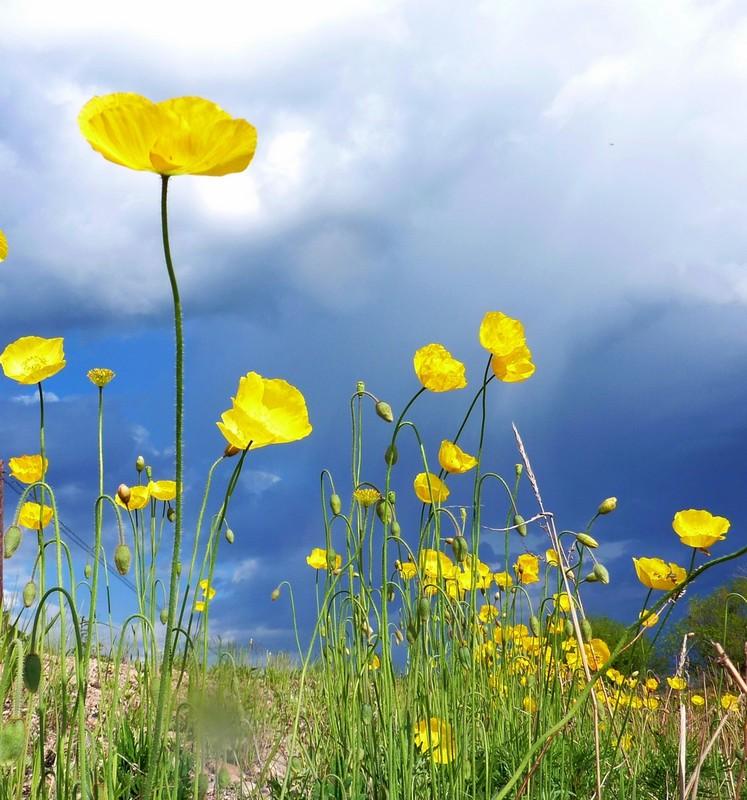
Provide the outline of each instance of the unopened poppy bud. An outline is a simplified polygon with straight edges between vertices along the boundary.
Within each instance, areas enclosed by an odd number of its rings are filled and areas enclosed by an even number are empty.
[[[458,651],[458,655],[460,661],[464,667],[469,668],[471,659],[470,657],[471,655],[469,648],[465,646],[461,646]]]
[[[145,468],[145,474],[149,482],[152,480],[152,468],[150,465],[146,465]]]
[[[513,523],[516,528],[517,532],[523,537],[527,536],[527,525],[523,517],[519,514],[515,514],[513,519]]]
[[[279,586],[278,585],[271,593],[271,599],[273,602],[278,600],[280,598],[281,594],[281,590]]]
[[[234,533],[231,528],[227,528],[225,532],[225,537],[226,541],[230,544],[234,543],[235,536],[234,538]]]
[[[515,466],[515,475],[518,479],[523,473],[523,468],[524,470],[523,464],[519,463],[518,462]]]
[[[329,500],[330,506],[332,513],[336,516],[340,514],[342,509],[342,503],[341,499],[339,495],[335,493],[331,495]]]
[[[7,559],[11,558],[21,544],[22,534],[20,529],[17,525],[12,525],[6,530],[4,538],[4,557]]]
[[[141,473],[145,467],[145,460],[143,456],[139,455],[136,459],[135,465],[138,473]]]
[[[378,401],[375,406],[376,413],[380,418],[389,423],[392,423],[394,420],[393,412],[391,406],[387,403],[383,401]]]
[[[388,588],[387,597],[389,603],[393,602],[395,598],[395,589],[390,586],[389,590]]]
[[[539,637],[540,633],[540,625],[539,620],[534,614],[530,618],[530,629],[532,633],[535,637]]]
[[[169,522],[174,523],[176,519],[176,511],[173,507],[169,506],[167,510],[167,514],[166,515]]]
[[[581,622],[581,631],[584,642],[588,643],[592,640],[593,636],[592,628],[591,624],[588,619],[584,618]]]
[[[415,621],[411,620],[407,625],[406,632],[406,636],[407,640],[410,645],[414,645],[417,640],[418,636],[418,627]]]
[[[234,445],[229,443],[226,447],[224,451],[224,458],[230,458],[236,456],[240,452],[240,448]]]
[[[465,562],[468,552],[468,544],[466,540],[463,536],[459,535],[452,540],[452,547],[456,561],[460,563]]]
[[[34,652],[30,652],[24,657],[23,672],[23,679],[26,689],[31,693],[36,693],[39,687],[41,676],[41,661],[39,655]]]
[[[356,386],[356,393],[360,396],[364,395],[365,389],[365,385],[364,381],[357,381]]]
[[[92,567],[90,563],[87,563],[84,568],[84,575],[86,579],[90,579],[92,575]]]
[[[612,512],[616,509],[617,505],[617,497],[609,497],[600,503],[597,514],[602,515],[607,514]]]
[[[392,466],[396,464],[398,460],[398,451],[395,445],[389,445],[385,451],[384,458],[386,465]]]
[[[127,485],[123,483],[118,486],[117,490],[117,494],[121,502],[126,506],[129,504],[131,497],[131,490]]]
[[[596,576],[599,581],[604,584],[609,584],[610,579],[608,571],[604,565],[600,563],[596,563],[593,569],[593,572]]]
[[[400,629],[395,627],[394,632],[394,636],[396,644],[398,645],[402,643],[404,639],[404,637]]]
[[[159,616],[160,620],[163,625],[166,625],[168,620],[168,611],[166,608],[162,608]]]
[[[393,537],[400,538],[401,534],[401,527],[397,520],[393,520],[390,530]]]
[[[418,618],[422,621],[427,621],[430,615],[431,608],[429,599],[424,597],[423,597],[418,600],[417,609]]]
[[[393,490],[389,490],[387,493],[387,499],[393,506],[396,502],[396,492]]]
[[[36,586],[33,580],[29,580],[25,585],[22,594],[24,606],[28,608],[32,606],[36,598],[37,591]]]
[[[597,540],[593,538],[593,537],[586,533],[582,532],[583,533],[577,533],[576,536],[577,541],[589,548],[593,549],[599,547]]]
[[[379,518],[384,525],[390,524],[393,519],[393,513],[391,504],[388,500],[380,499],[376,505],[376,512]]]
[[[574,627],[572,622],[570,619],[566,619],[564,626],[564,632],[567,637],[572,637],[574,634]]]
[[[26,744],[26,730],[24,720],[20,718],[11,718],[6,721],[0,723],[0,766],[7,767],[14,765],[20,758],[24,752]]]
[[[121,544],[116,547],[114,558],[116,568],[120,575],[125,575],[129,572],[131,561],[131,552],[129,548],[126,544]]]
[[[586,576],[584,580],[587,582],[592,582],[590,583],[598,582],[598,576],[592,571]]]

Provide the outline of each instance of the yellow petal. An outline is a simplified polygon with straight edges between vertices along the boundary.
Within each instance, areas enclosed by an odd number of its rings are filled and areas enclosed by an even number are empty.
[[[444,392],[464,388],[467,384],[464,364],[453,357],[449,351],[442,345],[435,343],[431,343],[417,350],[413,358],[413,364],[417,377],[425,388],[434,392]]]
[[[0,229],[0,262],[3,262],[7,258],[8,254],[8,244],[7,239],[3,231]]]
[[[443,503],[448,499],[450,492],[445,483],[436,474],[423,472],[418,474],[414,480],[414,490],[417,497],[424,503]]]

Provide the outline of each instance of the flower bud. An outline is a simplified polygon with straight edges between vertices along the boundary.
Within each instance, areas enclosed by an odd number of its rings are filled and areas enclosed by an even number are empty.
[[[7,559],[11,558],[21,544],[22,534],[20,529],[17,525],[12,525],[6,530],[4,538],[4,557]]]
[[[125,484],[123,483],[118,486],[117,490],[117,494],[121,502],[127,507],[129,503],[131,498],[131,489]]]
[[[402,643],[404,639],[404,637],[400,629],[395,627],[394,632],[395,643],[398,645]]]
[[[234,445],[229,443],[226,447],[224,451],[224,458],[230,458],[235,456],[242,451],[238,447]]]
[[[515,514],[513,519],[513,523],[516,528],[517,532],[523,537],[527,536],[527,525],[523,517],[519,514]]]
[[[460,563],[465,562],[468,552],[468,545],[466,540],[463,536],[459,535],[452,540],[452,547],[456,561]]]
[[[87,563],[84,567],[84,575],[87,580],[89,580],[92,576],[92,567],[90,563]]]
[[[135,465],[138,473],[141,473],[145,467],[145,460],[143,456],[139,455],[136,459]]]
[[[381,522],[385,525],[387,525],[391,523],[393,519],[393,512],[391,503],[387,500],[381,499],[376,503],[376,512]]]
[[[7,767],[14,765],[21,757],[24,753],[26,742],[26,730],[24,720],[20,718],[11,718],[6,721],[0,723],[0,766]]]
[[[356,393],[358,396],[362,396],[364,394],[365,390],[365,385],[364,381],[357,381],[356,386]]]
[[[340,514],[342,509],[342,503],[341,499],[339,495],[335,493],[330,496],[329,500],[330,506],[332,513],[336,516]]]
[[[393,537],[400,538],[401,534],[401,527],[397,520],[393,520],[390,530]]]
[[[410,620],[407,625],[406,632],[406,636],[407,640],[410,645],[414,645],[417,640],[419,630],[417,625],[414,620]]]
[[[235,539],[234,534],[234,533],[231,528],[227,528],[225,532],[225,538],[226,540],[229,544],[233,544]]]
[[[605,584],[609,584],[610,579],[608,571],[604,565],[600,563],[596,563],[593,569],[593,573],[601,583]]]
[[[470,649],[466,646],[461,646],[458,650],[458,656],[460,661],[465,668],[470,668],[471,654]]]
[[[570,619],[566,619],[564,626],[564,632],[567,637],[572,637],[574,634],[574,627],[572,622]]]
[[[385,463],[390,466],[392,466],[396,464],[398,460],[398,451],[395,445],[389,445],[386,449],[384,456]]]
[[[33,604],[36,598],[37,589],[33,580],[29,580],[25,585],[22,594],[24,606],[29,609]]]
[[[176,511],[173,507],[169,506],[167,510],[167,514],[166,515],[169,522],[174,523],[176,519]]]
[[[281,595],[281,591],[280,586],[277,586],[271,593],[271,599],[273,602],[278,600],[279,599]]]
[[[162,608],[159,615],[160,621],[163,625],[166,625],[168,621],[168,611],[166,608]]]
[[[602,515],[607,514],[612,512],[616,509],[617,505],[617,497],[609,497],[600,503],[597,514]]]
[[[120,575],[125,575],[129,572],[131,561],[131,552],[129,548],[126,544],[119,544],[115,550],[114,559],[116,568]]]
[[[417,614],[420,621],[427,621],[430,615],[431,610],[430,601],[428,598],[422,597],[418,600],[417,607]]]
[[[523,464],[519,463],[515,465],[515,475],[518,479],[523,473],[523,468],[524,470]]]
[[[593,538],[593,537],[586,533],[582,532],[576,534],[576,538],[578,542],[587,547],[593,549],[599,547],[597,540]]]
[[[599,579],[597,575],[592,571],[583,579],[587,582],[593,583],[598,582]]]
[[[391,406],[387,403],[383,401],[378,401],[375,406],[376,413],[380,418],[389,423],[392,423],[394,420],[393,412]]]
[[[540,625],[539,620],[534,614],[530,618],[530,629],[532,633],[535,637],[540,637]]]
[[[589,643],[593,637],[592,628],[591,624],[588,619],[584,618],[581,622],[581,631],[584,642]]]
[[[24,657],[23,674],[23,679],[26,689],[31,693],[37,693],[41,678],[41,660],[38,654],[34,652],[30,652]]]

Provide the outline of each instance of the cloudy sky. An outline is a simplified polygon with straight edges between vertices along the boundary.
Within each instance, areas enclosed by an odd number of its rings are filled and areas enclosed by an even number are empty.
[[[302,631],[312,619],[313,576],[303,557],[324,539],[317,493],[320,471],[327,466],[349,492],[349,397],[359,379],[399,410],[417,388],[411,354],[428,341],[442,342],[466,363],[473,388],[485,363],[476,332],[484,312],[499,309],[524,321],[538,370],[525,384],[490,386],[487,466],[509,476],[517,459],[510,423],[521,429],[549,508],[564,528],[582,528],[602,498],[617,494],[620,508],[596,528],[614,584],[587,592],[590,609],[629,619],[642,599],[630,556],[659,555],[683,562],[688,557],[672,532],[671,517],[679,508],[707,508],[732,519],[731,545],[744,542],[743,486],[747,464],[747,226],[747,13],[739,2],[492,2],[474,3],[367,1],[240,3],[131,3],[119,19],[100,2],[1,2],[0,93],[0,222],[12,251],[0,270],[0,344],[28,334],[65,337],[68,367],[47,383],[50,472],[66,523],[89,543],[96,471],[95,394],[84,374],[92,366],[111,366],[119,375],[107,391],[107,489],[133,479],[133,459],[142,453],[160,478],[173,472],[170,294],[160,248],[158,177],[116,167],[92,152],[77,130],[76,115],[91,95],[133,90],[156,100],[182,95],[206,96],[259,129],[258,153],[246,173],[223,178],[182,177],[171,181],[172,245],[187,318],[187,501],[193,511],[208,467],[225,445],[214,423],[246,371],[285,378],[304,391],[315,432],[300,444],[261,450],[250,457],[229,519],[237,540],[221,552],[213,614],[216,632],[242,642],[253,638],[272,650],[293,645],[287,599],[272,605],[268,594],[284,578],[296,585]],[[35,451],[38,408],[29,392],[3,378],[0,384],[0,457]],[[424,396],[412,412],[434,461],[439,440],[452,435],[471,398],[471,388],[448,396]],[[418,511],[408,498],[417,456],[412,448],[395,472],[405,533],[413,533]],[[381,483],[386,426],[370,415],[364,477]],[[11,589],[25,582],[33,549],[30,537],[8,568]],[[484,558],[499,567],[501,546],[485,533]],[[135,608],[133,595],[118,585],[115,604],[123,614]],[[454,480],[453,501],[468,502],[470,482]],[[719,582],[741,567],[733,565],[711,575]],[[469,428],[464,443],[474,446],[478,430]],[[528,542],[545,549],[539,530]],[[494,518],[506,513],[495,499]],[[521,501],[531,517],[531,495]]]

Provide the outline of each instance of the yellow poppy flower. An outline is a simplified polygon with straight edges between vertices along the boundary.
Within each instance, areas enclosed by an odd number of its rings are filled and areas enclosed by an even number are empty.
[[[531,584],[539,581],[539,558],[535,555],[529,553],[525,553],[520,555],[514,565],[514,569],[521,584]]]
[[[8,463],[10,470],[11,477],[25,484],[32,484],[42,480],[48,469],[48,461],[45,457],[42,464],[42,459],[41,455],[24,455],[10,458]]]
[[[87,376],[91,383],[100,388],[104,387],[116,377],[116,373],[110,369],[106,368],[93,368],[87,372]]]
[[[308,565],[317,570],[328,569],[335,570],[340,568],[342,563],[342,559],[340,555],[333,552],[329,553],[325,548],[314,548],[306,559]]]
[[[494,355],[491,361],[491,367],[495,376],[500,380],[507,383],[520,382],[526,380],[532,376],[537,369],[532,361],[532,354],[529,348],[525,344],[507,356],[501,357]]]
[[[559,555],[556,550],[551,548],[547,550],[545,555],[546,559],[548,565],[554,567],[558,567],[560,563]]]
[[[419,720],[414,727],[414,743],[424,753],[429,753],[436,764],[449,763],[455,758],[456,750],[452,729],[448,722],[432,716],[429,720]]]
[[[605,673],[606,677],[618,686],[621,686],[624,682],[625,679],[623,674],[618,670],[614,668],[609,668]]]
[[[78,118],[80,130],[91,146],[107,160],[134,170],[149,171],[168,176],[188,174],[218,176],[243,171],[249,164],[255,152],[257,141],[256,129],[244,119],[234,119],[216,104],[198,97],[179,97],[155,103],[135,93],[116,93],[92,98],[82,109]]]
[[[47,526],[51,521],[53,517],[53,509],[46,505],[42,506],[34,502],[25,502],[21,507],[18,518],[18,524],[23,527],[34,530],[39,530]]]
[[[508,571],[504,571],[499,573],[495,573],[493,576],[496,584],[499,588],[504,590],[511,587],[513,584],[513,579],[511,575]]]
[[[381,664],[379,655],[375,653],[368,659],[367,667],[372,670],[376,670],[380,669]]]
[[[523,709],[528,713],[532,714],[536,713],[538,707],[536,702],[534,698],[530,696],[523,697],[522,705]]]
[[[63,338],[47,338],[35,336],[27,336],[20,338],[8,345],[0,356],[0,365],[7,377],[25,385],[35,384],[56,374],[64,368],[66,364],[63,347],[64,342]]]
[[[425,549],[420,552],[419,558],[420,570],[426,577],[433,578],[451,578],[455,570],[455,566],[449,557],[444,553],[440,551],[431,549]]]
[[[450,492],[445,483],[435,474],[422,472],[418,474],[414,480],[414,490],[417,497],[424,503],[443,503],[448,499]]]
[[[493,354],[502,357],[506,356],[525,344],[525,333],[523,324],[518,320],[510,317],[501,312],[495,311],[486,313],[480,325],[479,334],[480,345]]]
[[[282,379],[267,379],[255,372],[250,372],[240,379],[238,390],[231,409],[223,413],[217,425],[229,443],[240,449],[246,449],[251,442],[252,450],[272,444],[288,443],[308,436],[312,430],[304,397],[298,389]]]
[[[460,586],[463,591],[470,591],[473,589],[487,590],[493,581],[493,576],[488,567],[487,572],[482,572],[478,570],[474,572],[470,569],[465,569],[457,574],[457,580]]]
[[[726,694],[721,697],[720,701],[721,705],[724,710],[738,710],[739,704],[739,697],[735,695],[731,694]]]
[[[657,590],[670,591],[685,580],[687,573],[685,569],[671,562],[668,563],[659,558],[643,557],[639,559],[633,558],[635,570],[639,581],[648,588]]]
[[[646,679],[644,686],[647,691],[656,691],[659,685],[659,681],[655,678],[651,677],[651,678]]]
[[[457,474],[463,474],[475,467],[478,463],[476,458],[462,450],[459,446],[452,442],[447,440],[443,440],[440,446],[438,457],[440,466],[447,472]]]
[[[354,497],[359,504],[365,508],[369,507],[375,503],[382,497],[378,490],[371,488],[358,488],[353,493]]]
[[[150,481],[148,485],[148,489],[151,497],[157,500],[166,502],[175,499],[176,495],[176,482],[169,480],[161,480],[159,481]]]
[[[202,579],[198,585],[202,592],[208,601],[213,599],[216,593],[216,591],[210,584],[208,579]]]
[[[481,622],[486,624],[495,620],[499,614],[497,607],[489,604],[484,604],[479,608],[478,617]]]
[[[669,686],[672,690],[677,691],[682,691],[687,687],[687,683],[685,679],[681,677],[677,676],[671,676],[666,679]]]
[[[1,229],[0,232],[0,262],[2,262],[7,258],[8,254],[8,244],[7,239],[5,235]]]
[[[417,568],[416,564],[410,561],[403,562],[395,561],[395,567],[398,571],[401,577],[405,580],[411,580],[417,576]]]
[[[203,613],[205,610],[207,604],[205,601],[201,600],[197,600],[194,605],[194,609],[196,612]]]
[[[705,703],[705,699],[702,695],[698,694],[693,694],[690,699],[692,705],[698,707],[702,707]]]
[[[147,505],[150,498],[150,492],[149,485],[138,485],[130,487],[130,498],[127,504],[122,501],[118,493],[115,494],[115,501],[118,505],[131,511],[141,510]]]
[[[706,510],[689,509],[677,512],[673,520],[673,528],[684,545],[695,548],[708,548],[715,543],[724,539],[730,527],[730,521],[723,517],[713,515]]]
[[[451,353],[441,344],[431,343],[417,350],[413,358],[415,372],[422,385],[427,389],[433,392],[445,392],[466,387],[465,367],[463,363],[452,357]]]
[[[645,703],[646,708],[650,710],[658,710],[660,703],[658,698],[652,696],[646,698]]]

